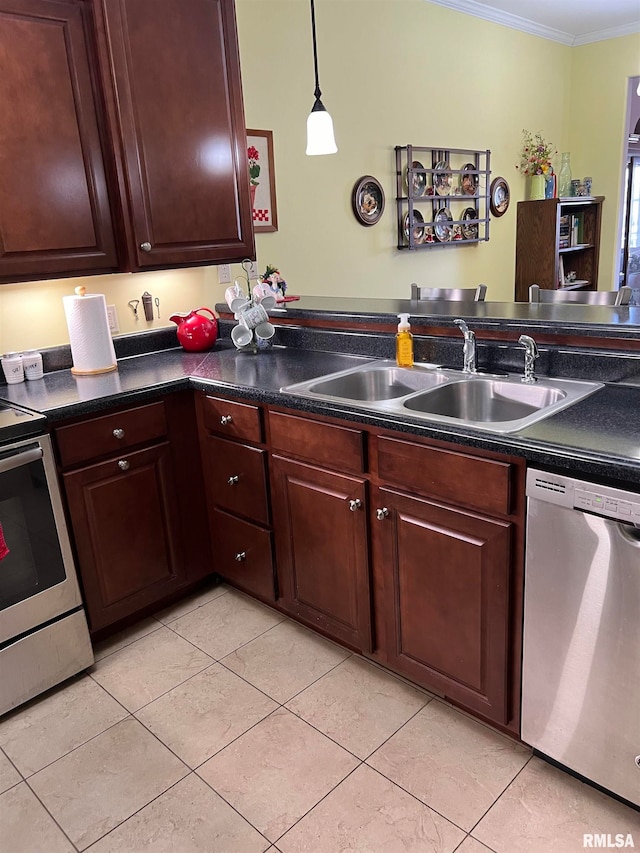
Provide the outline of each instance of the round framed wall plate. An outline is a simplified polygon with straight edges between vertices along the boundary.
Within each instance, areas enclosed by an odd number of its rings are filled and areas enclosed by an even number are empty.
[[[509,206],[510,200],[510,192],[508,182],[502,177],[497,177],[492,182],[490,188],[490,208],[491,212],[495,217],[499,217],[505,214]]]
[[[413,242],[417,245],[425,241],[425,230],[424,219],[420,211],[414,210],[413,215]],[[404,217],[403,224],[403,230],[406,241],[409,243],[410,219],[409,213],[407,212]]]
[[[354,186],[352,194],[352,207],[357,220],[364,226],[371,226],[376,224],[380,219],[384,210],[385,202],[384,191],[379,181],[372,176],[366,175],[358,179]]]
[[[453,229],[451,223],[453,220],[452,214],[448,208],[442,207],[434,214],[434,231],[436,239],[440,242],[447,242],[451,241],[453,234]]]
[[[477,222],[468,223],[468,220],[478,220],[478,213],[475,207],[467,207],[463,212],[461,218],[462,221],[461,230],[463,238],[468,240],[477,239],[479,230]]]

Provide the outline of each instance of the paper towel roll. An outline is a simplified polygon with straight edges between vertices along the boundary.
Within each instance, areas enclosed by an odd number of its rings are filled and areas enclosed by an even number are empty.
[[[105,297],[101,294],[87,294],[83,296],[64,296],[63,301],[70,341],[73,364],[72,373],[81,375],[107,372],[117,367],[113,343],[109,327]]]

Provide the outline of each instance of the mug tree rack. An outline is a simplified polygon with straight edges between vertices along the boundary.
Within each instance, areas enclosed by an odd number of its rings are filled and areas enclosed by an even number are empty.
[[[408,145],[395,147],[397,192],[396,197],[398,224],[398,249],[414,250],[447,245],[466,245],[489,240],[490,178],[490,150],[444,149]]]

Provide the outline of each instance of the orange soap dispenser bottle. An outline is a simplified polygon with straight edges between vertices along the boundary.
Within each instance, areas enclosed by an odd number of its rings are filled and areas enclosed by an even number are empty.
[[[398,367],[412,367],[414,363],[413,336],[410,331],[409,317],[409,313],[402,313],[397,315],[400,320],[396,337],[396,359]]]

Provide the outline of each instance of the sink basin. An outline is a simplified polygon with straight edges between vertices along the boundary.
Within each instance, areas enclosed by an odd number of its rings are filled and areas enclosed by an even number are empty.
[[[566,398],[566,393],[559,388],[536,384],[517,384],[512,381],[506,381],[475,378],[470,380],[451,382],[426,394],[418,394],[405,401],[404,407],[413,411],[429,413],[476,423],[501,423],[527,417],[549,407]]]
[[[508,374],[504,375],[470,374],[436,365],[419,364],[411,368],[400,368],[392,361],[378,360],[366,365],[284,387],[280,391],[293,395],[341,405],[349,404],[357,408],[386,415],[502,433],[516,432],[577,402],[602,387],[600,383],[562,379],[545,379],[533,384],[522,383],[520,375]]]
[[[313,394],[357,401],[381,401],[404,397],[417,391],[435,387],[444,382],[448,381],[446,376],[436,371],[427,372],[424,368],[408,369],[395,366],[381,366],[374,365],[360,368],[353,372],[310,383],[308,390]]]

